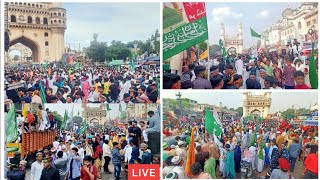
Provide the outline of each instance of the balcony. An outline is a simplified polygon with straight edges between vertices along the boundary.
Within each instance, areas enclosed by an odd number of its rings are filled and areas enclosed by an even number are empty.
[[[45,24],[36,24],[26,23],[10,22],[9,25],[9,27],[23,28],[27,28],[42,29],[48,29],[49,27],[49,25]]]

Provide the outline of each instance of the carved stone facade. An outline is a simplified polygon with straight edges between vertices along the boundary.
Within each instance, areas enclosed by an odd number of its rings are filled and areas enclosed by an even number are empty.
[[[87,104],[84,104],[83,102],[82,107],[83,109],[81,113],[82,113],[82,117],[87,123],[88,124],[92,126],[98,125],[102,125],[107,124],[110,118],[107,117],[106,105],[104,104],[102,104],[98,107],[91,107]]]
[[[65,51],[64,38],[65,29],[67,28],[66,23],[67,25],[66,10],[62,7],[61,3],[50,3],[44,2],[40,3],[30,2],[8,2],[6,7],[8,13],[7,24],[9,32],[10,46],[20,43],[28,47],[32,50],[32,61],[39,63],[46,61],[51,61],[60,60]]]
[[[246,92],[242,94],[244,94],[243,107],[243,116],[246,117],[249,115],[258,116],[263,117],[261,118],[266,118],[269,113],[271,105],[271,92],[267,92],[262,95],[253,95],[252,93]]]
[[[235,36],[229,36],[225,34],[225,28],[223,23],[221,23],[220,35],[220,39],[222,40],[227,51],[229,51],[235,47],[236,53],[242,53],[243,49],[243,35],[242,26],[241,22],[238,26],[238,34]]]
[[[158,106],[157,104],[151,103],[149,104],[137,104],[127,105],[125,110],[127,118],[133,120],[131,119],[136,119],[145,120],[149,117],[147,115],[148,111],[154,111],[156,113]]]

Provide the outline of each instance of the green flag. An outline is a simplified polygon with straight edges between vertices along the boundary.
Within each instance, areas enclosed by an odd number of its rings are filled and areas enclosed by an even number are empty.
[[[163,10],[163,21],[164,25],[163,44],[163,59],[165,60],[191,47],[208,39],[208,30],[206,13],[205,2],[199,3],[175,3],[180,7],[176,8],[164,7]],[[196,9],[193,13],[190,9]]]
[[[112,111],[111,110],[109,106],[109,104],[106,105],[106,110],[108,111]]]
[[[314,50],[314,43],[312,43],[312,49],[310,58],[309,69],[309,77],[312,90],[313,89],[318,89],[318,77],[315,63]]]
[[[260,35],[255,31],[251,28],[250,27],[251,36],[254,37],[261,38],[261,35]]]
[[[84,121],[84,125],[82,129],[80,130],[80,134],[85,134],[86,132],[87,127],[86,118]]]
[[[12,105],[8,113],[7,112],[5,119],[6,117],[6,139],[7,143],[10,143],[14,141],[18,138],[18,133],[17,126],[16,113],[14,104],[12,104]]]
[[[212,135],[215,129],[215,135],[217,136],[221,136],[219,135],[223,132],[222,131],[219,125],[218,125],[211,112],[210,112],[208,107],[206,107],[205,114],[205,127],[207,131],[208,131],[210,135]]]
[[[219,40],[219,45],[221,49],[222,53],[223,58],[224,57],[227,57],[227,52],[223,43],[222,39]]]
[[[135,52],[133,50],[131,54],[132,58],[132,59],[136,58]]]
[[[134,70],[135,68],[135,63],[133,57],[131,60],[131,69]]]
[[[262,121],[262,117],[259,116],[257,119],[257,120]]]
[[[247,116],[247,120],[250,120],[248,121],[253,120],[253,116],[252,115],[248,115],[250,116]]]
[[[68,117],[68,113],[67,110],[65,110],[64,117],[60,128],[63,129],[65,129],[67,124]]]
[[[119,105],[119,112],[122,112],[122,107],[120,102]]]
[[[78,62],[76,62],[75,69],[77,70],[81,69],[80,63]]]
[[[251,138],[250,146],[254,145],[257,140],[257,129],[261,128],[258,126],[256,127],[255,128],[252,139]]]
[[[42,100],[43,105],[44,104],[47,103],[46,100],[46,95],[44,90],[41,84],[39,85],[40,87],[40,96]]]
[[[262,160],[264,159],[263,151],[264,145],[264,144],[262,137],[259,145],[260,149],[258,154],[258,158]]]

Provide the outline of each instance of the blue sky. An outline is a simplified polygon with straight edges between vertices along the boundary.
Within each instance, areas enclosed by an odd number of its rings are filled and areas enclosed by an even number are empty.
[[[272,98],[270,111],[273,113],[279,110],[282,111],[292,107],[292,105],[297,105],[302,108],[306,108],[309,109],[311,104],[313,105],[318,102],[318,96],[316,92],[289,92],[291,93],[285,92],[272,92],[271,97]],[[230,92],[212,92],[208,93],[204,97],[202,91],[182,91],[182,98],[187,98],[198,101],[198,103],[203,104],[209,104],[219,106],[219,103],[222,102],[222,106],[226,106],[229,108],[235,108],[242,107],[243,101],[243,93],[234,91]],[[163,93],[163,98],[176,98],[175,93],[176,95],[177,91],[168,91],[167,89],[166,93]],[[262,94],[265,92],[254,92],[254,94]]]
[[[235,3],[231,2],[225,3],[206,3],[208,21],[209,31],[209,40],[210,44],[218,44],[220,37],[220,25],[223,20],[225,28],[226,35],[233,36],[238,35],[238,25],[240,22],[242,23],[244,42],[245,47],[249,47],[256,44],[258,40],[257,38],[252,38],[250,35],[250,27],[260,34],[263,30],[265,28],[274,23],[278,20],[281,19],[283,10],[289,7],[294,8],[299,7],[300,3],[291,2],[277,3],[262,3],[258,2],[254,3]]]
[[[145,40],[151,37],[155,30],[160,28],[160,3],[63,3],[63,8],[65,8],[67,12],[67,29],[65,35],[65,42],[69,44],[69,42],[72,49],[76,46],[77,50],[80,42],[82,47],[89,46],[93,38],[92,37],[93,33],[98,33],[98,40],[110,43],[113,40],[119,40],[126,43],[127,42],[135,40]]]

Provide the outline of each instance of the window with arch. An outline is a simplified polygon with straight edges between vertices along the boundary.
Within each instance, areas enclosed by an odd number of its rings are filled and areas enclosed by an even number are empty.
[[[36,6],[37,9],[39,7],[37,3]]]
[[[27,21],[28,19],[28,23],[32,23],[32,17],[30,16],[28,16]]]
[[[22,3],[20,1],[19,6],[22,6]]]
[[[58,24],[61,24],[61,20],[57,21],[60,23]]]
[[[63,25],[65,22],[66,21],[63,21]]]
[[[11,15],[11,22],[16,22],[16,16],[15,15]]]
[[[42,8],[42,5],[40,5],[40,8]]]
[[[64,17],[65,15],[63,12],[62,16]]]
[[[298,22],[298,29],[301,29],[302,27],[302,26],[301,22]]]
[[[18,5],[17,1],[16,3],[15,1],[15,5]]]
[[[35,7],[35,4],[32,4],[32,7]]]
[[[54,20],[55,25],[57,22],[57,20]]]
[[[46,37],[48,37],[48,32],[45,32],[44,35]]]
[[[29,2],[28,4],[29,8],[31,5]]]
[[[61,16],[61,13],[58,13],[58,16]]]
[[[45,46],[49,46],[49,42],[47,40],[45,43]]]
[[[22,4],[25,6],[26,6],[26,3]]]
[[[47,18],[43,18],[43,24],[48,24],[48,19]]]
[[[36,17],[36,24],[40,24],[40,18],[38,17]]]
[[[53,21],[51,19],[51,24],[53,24]]]
[[[54,13],[54,16],[57,16],[57,13]]]

